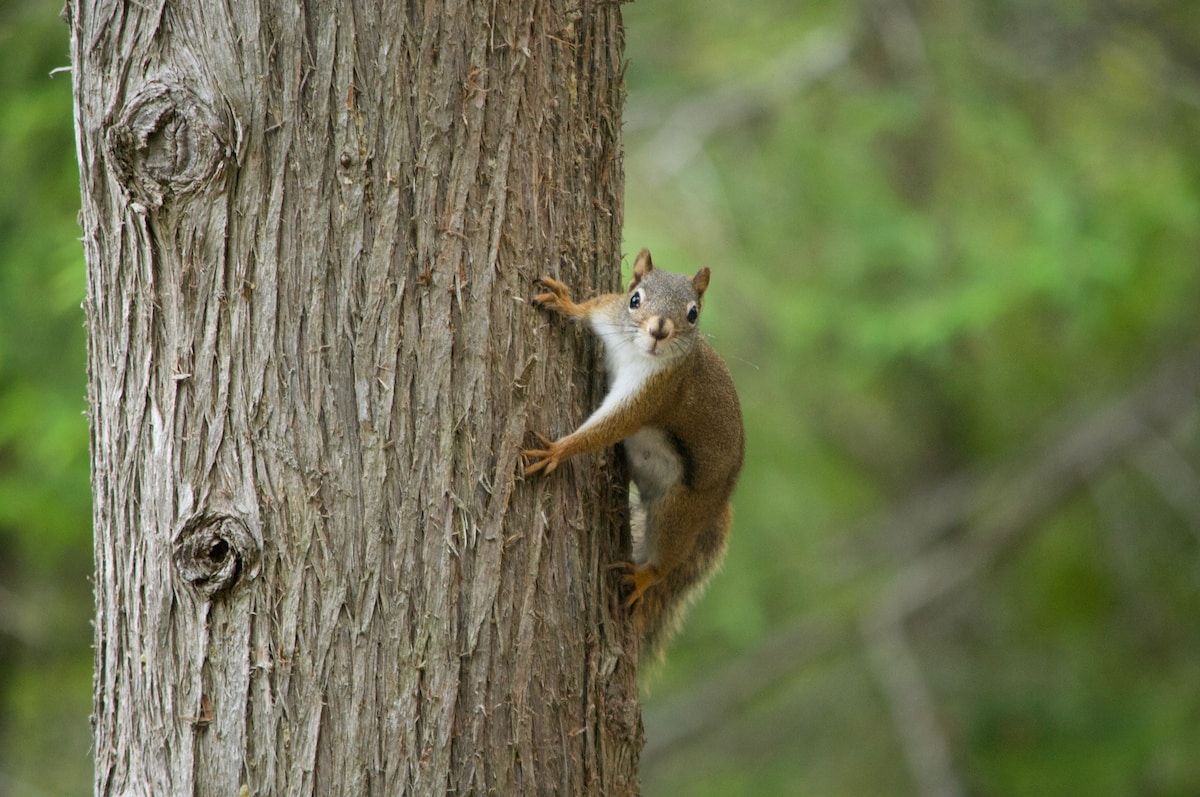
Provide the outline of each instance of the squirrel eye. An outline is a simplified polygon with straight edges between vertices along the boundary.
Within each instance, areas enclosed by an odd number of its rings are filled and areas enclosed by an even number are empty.
[[[642,301],[641,292],[639,291],[633,294],[630,298],[629,303],[629,307],[632,309],[636,309],[640,307]]]
[[[687,315],[687,320],[692,324],[696,323],[698,316],[699,311],[697,305],[693,304],[689,307]]]

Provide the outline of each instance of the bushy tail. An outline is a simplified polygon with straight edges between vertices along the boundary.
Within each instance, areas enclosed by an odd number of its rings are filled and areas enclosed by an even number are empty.
[[[724,556],[731,517],[728,507],[723,514],[697,536],[692,554],[687,560],[667,573],[663,579],[647,588],[633,610],[633,620],[641,638],[640,660],[644,664],[652,664],[660,661],[667,645],[680,628],[689,608],[702,594],[710,578],[719,568]],[[638,546],[638,519],[635,511],[634,516],[635,551]]]
[[[647,589],[633,611],[633,619],[641,637],[640,659],[645,664],[651,664],[661,660],[667,645],[679,630],[691,606],[703,593],[709,579],[719,566],[722,557],[718,553],[702,562],[693,561],[690,565],[704,564],[703,568],[690,566],[677,568],[668,574],[666,578]]]

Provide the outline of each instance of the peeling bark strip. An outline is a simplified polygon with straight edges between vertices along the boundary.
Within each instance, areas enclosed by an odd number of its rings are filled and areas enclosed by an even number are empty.
[[[88,3],[70,0],[87,296],[97,595],[95,709],[96,792],[105,795],[634,794],[641,736],[631,639],[610,564],[623,556],[624,486],[596,457],[573,464],[550,480],[520,481],[517,454],[527,429],[565,429],[595,403],[602,386],[590,340],[545,335],[545,322],[525,303],[534,277],[548,270],[586,291],[617,289],[622,185],[620,138],[622,36],[618,4],[553,0],[543,3]]]

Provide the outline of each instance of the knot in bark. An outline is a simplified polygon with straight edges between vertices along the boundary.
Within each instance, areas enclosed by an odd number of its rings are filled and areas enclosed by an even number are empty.
[[[210,598],[239,584],[251,580],[257,575],[261,553],[261,545],[243,521],[235,516],[216,513],[200,513],[189,519],[176,536],[173,553],[174,564],[181,577],[194,588]]]
[[[160,208],[166,197],[198,191],[222,174],[232,155],[230,126],[212,106],[189,88],[150,83],[130,98],[117,119],[110,124],[105,135],[106,148],[113,173],[132,198],[151,208]]]

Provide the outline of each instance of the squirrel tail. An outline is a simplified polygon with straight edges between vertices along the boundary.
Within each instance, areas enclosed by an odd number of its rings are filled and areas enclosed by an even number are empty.
[[[668,572],[664,578],[647,589],[633,609],[633,620],[641,638],[640,661],[652,665],[661,661],[667,645],[680,628],[689,608],[702,594],[710,578],[719,568],[725,554],[728,531],[731,523],[731,508],[727,506],[724,511],[697,537],[692,555],[683,563]],[[639,519],[635,511],[634,526],[636,543]]]

